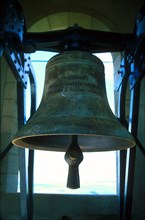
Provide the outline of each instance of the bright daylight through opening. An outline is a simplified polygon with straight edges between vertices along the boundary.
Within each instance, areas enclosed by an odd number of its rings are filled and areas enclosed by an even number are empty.
[[[68,171],[68,165],[64,159],[65,152],[51,152],[35,150],[34,171],[34,193],[40,193],[75,194],[117,194],[117,165],[116,167],[117,159],[115,151],[107,152],[99,152],[83,153],[84,157],[83,162],[79,165],[80,183],[80,188],[75,190],[68,189],[66,186]],[[31,55],[31,60],[35,73],[36,77],[37,91],[37,108],[39,105],[42,97],[43,87],[44,85],[45,69],[47,61],[53,56],[55,55],[55,53],[45,52],[40,52],[40,51]],[[104,64],[105,68],[105,74],[107,94],[108,100],[111,108],[114,113],[114,97],[113,74],[113,65],[111,53],[103,53],[99,54],[94,54],[101,59]],[[27,120],[30,115],[30,89],[28,86],[27,93]]]

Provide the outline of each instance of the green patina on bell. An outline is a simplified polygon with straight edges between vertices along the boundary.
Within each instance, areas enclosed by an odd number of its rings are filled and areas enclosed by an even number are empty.
[[[133,137],[121,124],[112,112],[109,106],[106,94],[104,68],[102,61],[95,56],[89,53],[80,51],[67,51],[53,57],[48,63],[46,69],[46,75],[43,96],[41,103],[38,109],[28,122],[17,134],[12,143],[18,146],[35,149],[54,151],[66,151],[71,141],[73,135],[77,135],[77,141],[82,151],[88,152],[120,150],[132,147],[135,145]]]

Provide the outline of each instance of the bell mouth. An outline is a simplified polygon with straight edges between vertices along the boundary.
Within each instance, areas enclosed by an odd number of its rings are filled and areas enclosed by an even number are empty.
[[[78,143],[80,147],[83,152],[91,152],[106,151],[121,150],[129,148],[134,147],[135,143],[134,140],[129,139],[120,137],[112,136],[99,135],[85,134],[58,134],[60,135],[54,134],[49,135],[47,134],[43,134],[45,135],[41,135],[25,136],[16,138],[11,142],[15,145],[19,147],[23,147],[35,150],[57,151],[62,152],[66,152],[67,149],[71,141],[72,137],[72,135],[77,135],[78,139]]]

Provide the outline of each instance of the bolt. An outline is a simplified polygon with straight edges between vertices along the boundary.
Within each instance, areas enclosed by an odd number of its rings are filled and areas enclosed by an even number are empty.
[[[118,69],[118,74],[122,74],[124,72],[119,70]]]

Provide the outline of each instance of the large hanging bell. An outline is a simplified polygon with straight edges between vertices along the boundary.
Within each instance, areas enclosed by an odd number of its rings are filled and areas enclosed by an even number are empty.
[[[82,151],[86,152],[120,150],[132,147],[135,145],[133,137],[122,125],[112,112],[109,106],[106,95],[105,84],[104,67],[102,61],[95,56],[87,52],[77,51],[67,51],[53,57],[48,63],[46,69],[46,75],[43,96],[41,103],[38,109],[25,126],[17,133],[17,137],[13,140],[13,144],[21,147],[25,147],[35,149],[54,151],[66,151],[66,150],[70,144],[72,137],[77,135],[77,141]]]

